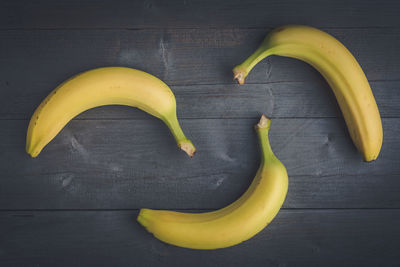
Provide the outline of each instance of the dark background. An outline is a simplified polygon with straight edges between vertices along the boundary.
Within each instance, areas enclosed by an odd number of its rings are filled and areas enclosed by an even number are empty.
[[[400,91],[400,5],[398,1],[335,0],[211,1],[115,1],[69,0],[13,1],[0,1],[0,266],[302,266],[394,266],[399,264],[400,220]],[[221,208],[238,198],[251,182],[260,161],[257,141],[253,127],[262,113],[272,117],[271,142],[275,153],[288,169],[290,185],[284,206],[272,223],[252,239],[234,247],[213,251],[187,250],[162,243],[146,232],[136,221],[138,210],[142,207],[196,212]],[[364,163],[352,143],[333,94],[319,73],[303,62],[283,57],[271,57],[256,66],[243,86],[235,85],[230,70],[253,52],[267,33],[274,27],[289,23],[316,26],[337,37],[356,57],[368,77],[383,119],[384,141],[380,157],[374,163]],[[192,160],[178,149],[166,126],[159,120],[137,109],[118,106],[96,108],[77,116],[34,160],[25,153],[25,136],[30,116],[46,95],[67,77],[92,68],[111,65],[128,66],[152,73],[165,81],[176,95],[179,119],[184,131],[199,151]]]

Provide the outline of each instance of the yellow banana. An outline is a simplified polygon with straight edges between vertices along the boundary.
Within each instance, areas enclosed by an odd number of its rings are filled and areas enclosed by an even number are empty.
[[[262,161],[258,171],[252,183],[246,192],[236,201],[224,208],[216,211],[203,213],[185,213],[160,210],[142,209],[139,214],[137,220],[141,224],[158,239],[167,243],[178,246],[195,249],[214,249],[227,247],[235,245],[251,238],[269,224],[279,211],[285,199],[288,187],[288,178],[286,169],[282,163],[277,159],[273,153],[269,143],[268,134],[270,126],[270,120],[263,115],[255,128],[257,132],[261,146],[262,154]]]
[[[244,62],[233,69],[235,79],[242,85],[246,77],[254,66],[261,60],[270,55],[276,55],[296,58],[305,61],[318,70],[332,88],[341,109],[352,139],[356,147],[362,154],[365,161],[371,161],[377,158],[381,150],[383,135],[382,125],[379,111],[367,79],[359,64],[347,48],[336,39],[330,35],[322,31],[312,27],[297,25],[288,25],[274,29],[264,40],[260,47],[248,58]]]
[[[28,128],[26,144],[26,152],[35,158],[41,151],[62,129],[70,120],[79,114],[84,111],[98,106],[109,105],[125,105],[139,108],[148,113],[162,120],[169,128],[177,142],[179,147],[192,157],[196,150],[191,141],[186,138],[179,125],[176,114],[176,103],[174,95],[168,86],[158,78],[142,71],[123,67],[105,67],[87,71],[72,77],[61,84],[50,93],[39,106],[34,113],[30,121]]]

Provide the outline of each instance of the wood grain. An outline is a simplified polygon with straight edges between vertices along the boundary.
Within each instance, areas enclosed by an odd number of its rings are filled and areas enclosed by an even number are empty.
[[[192,0],[98,0],[22,1],[2,0],[0,7],[0,266],[286,266],[398,266],[400,207],[400,142],[398,136],[400,129],[400,73],[400,37],[399,2],[395,0],[310,0],[230,1]],[[271,143],[276,154],[287,167],[290,178],[289,190],[283,209],[266,229],[252,239],[232,248],[213,251],[195,251],[170,246],[156,240],[135,221],[139,208],[145,207],[199,212],[223,207],[232,202],[246,190],[258,167],[259,151],[253,127],[262,112],[272,118]],[[24,152],[28,121],[35,108],[52,89],[72,75],[96,67],[117,65],[141,69],[157,76],[171,86],[178,103],[178,115],[184,131],[199,149],[196,158],[190,159],[178,149],[172,137],[162,122],[137,109],[113,106],[94,109],[79,115],[34,160]],[[303,62],[283,57],[272,57],[259,63],[250,74],[245,86],[238,86],[232,79],[231,69],[251,54],[272,28],[289,23],[315,26],[333,35],[354,54],[369,79],[383,119],[384,141],[382,152],[377,161],[366,164],[353,146],[333,94],[319,73]]]
[[[275,27],[284,24],[308,24],[323,27],[394,27],[400,26],[398,18],[398,5],[396,0],[375,1],[371,0],[338,0],[334,1],[326,0],[314,0],[292,1],[288,0],[248,1],[232,0],[228,1],[198,0],[170,1],[166,2],[161,0],[132,1],[126,0],[115,1],[109,0],[79,0],[60,1],[42,0],[38,3],[25,0],[20,1],[2,0],[0,6],[0,22],[1,28],[45,28],[49,29],[60,28],[163,28],[216,28],[234,28]]]
[[[33,95],[40,94],[40,99],[57,85],[74,74],[97,67],[118,65],[141,69],[160,78],[170,85],[225,84],[234,84],[232,72],[233,67],[240,63],[254,51],[268,32],[268,30],[253,29],[249,30],[237,29],[172,29],[156,30],[14,30],[0,31],[0,92],[11,90],[16,93],[25,93],[28,102]],[[400,44],[400,28],[388,29],[331,29],[327,30],[347,46],[361,64],[369,81],[400,81],[400,63],[398,51]],[[294,59],[274,56],[259,63],[252,71],[246,83],[306,82],[313,81],[322,84],[323,78],[317,71],[305,63]],[[46,87],[45,91],[36,91],[40,87]]]
[[[166,126],[159,120],[148,115],[145,120],[74,120],[36,158],[32,160],[25,152],[25,132],[28,121],[0,120],[0,140],[0,161],[10,163],[0,165],[2,184],[0,188],[0,208],[4,209],[123,208],[137,208],[145,206],[156,208],[217,208],[233,201],[246,189],[258,168],[259,160],[259,149],[253,126],[259,119],[203,119],[181,120],[182,128],[198,149],[196,156],[192,159],[178,149]],[[383,119],[384,145],[380,156],[376,162],[364,163],[348,136],[343,119],[273,119],[270,137],[272,146],[277,156],[285,165],[291,178],[290,199],[285,205],[292,208],[301,207],[399,207],[399,198],[395,192],[400,189],[399,140],[396,136],[400,129],[400,120],[393,118]]]
[[[34,211],[14,212],[0,212],[0,226],[3,233],[0,242],[1,255],[0,266],[23,266],[28,265],[39,266],[130,266],[143,263],[147,266],[320,266],[396,266],[398,262],[397,245],[400,241],[398,226],[400,222],[400,210],[371,210],[282,210],[267,228],[248,241],[230,248],[211,251],[203,251],[184,249],[162,243],[144,230],[135,220],[138,211],[86,211],[42,212]]]
[[[274,118],[326,118],[343,117],[332,91],[324,81],[320,80],[303,82],[287,82],[264,84],[250,84],[242,86],[233,84],[219,85],[202,85],[172,86],[171,89],[175,95],[177,103],[177,113],[179,119],[218,119],[253,118],[262,113]],[[10,86],[0,93],[4,100],[0,106],[0,119],[30,119],[35,109],[44,98],[56,85],[33,83],[31,87],[32,93],[28,95],[23,87]],[[371,85],[382,117],[400,117],[400,96],[397,92],[400,87],[400,82],[384,81],[380,82],[372,82]],[[131,107],[115,106],[105,106],[90,110],[79,115],[76,119],[144,119],[148,116],[140,110]]]

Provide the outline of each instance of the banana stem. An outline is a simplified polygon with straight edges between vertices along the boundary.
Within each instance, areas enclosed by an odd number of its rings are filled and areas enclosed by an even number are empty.
[[[190,157],[194,157],[193,156],[196,151],[196,149],[192,143],[189,139],[187,139],[182,130],[177,119],[176,115],[172,116],[170,116],[167,118],[163,120],[166,124],[172,133],[177,143],[179,148],[186,152]]]
[[[272,158],[276,158],[271,148],[268,135],[270,128],[271,120],[264,115],[262,115],[259,122],[255,127],[255,129],[258,135],[262,153],[262,162],[264,162]]]
[[[233,69],[234,77],[238,82],[240,84],[244,84],[246,78],[248,74],[255,65],[263,59],[272,54],[272,51],[268,49],[267,45],[263,43],[257,50],[242,63],[238,65]]]

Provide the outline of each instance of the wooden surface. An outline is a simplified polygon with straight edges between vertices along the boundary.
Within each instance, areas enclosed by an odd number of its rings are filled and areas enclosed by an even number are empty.
[[[292,0],[256,1],[127,1],[75,1],[23,1],[0,1],[0,227],[0,266],[398,266],[400,242],[400,139],[400,52],[400,4],[396,1],[296,1]],[[220,208],[232,202],[246,190],[259,165],[258,145],[253,127],[262,113],[272,117],[271,145],[288,170],[290,183],[287,197],[282,210],[268,227],[252,239],[234,247],[215,251],[196,251],[166,245],[147,233],[135,220],[139,209],[144,207],[198,212]],[[289,23],[313,25],[331,33],[347,46],[362,66],[370,82],[383,119],[384,142],[380,158],[372,163],[364,163],[351,141],[333,94],[319,73],[303,62],[281,57],[272,57],[255,66],[244,86],[237,86],[232,79],[231,69],[247,57],[273,27]],[[178,149],[166,126],[159,120],[133,108],[113,106],[93,109],[78,116],[33,160],[24,151],[27,124],[35,108],[50,91],[69,76],[91,68],[111,65],[126,66],[141,69],[159,77],[169,84],[177,99],[178,116],[184,131],[199,151],[192,160]]]

